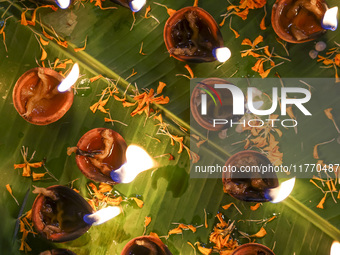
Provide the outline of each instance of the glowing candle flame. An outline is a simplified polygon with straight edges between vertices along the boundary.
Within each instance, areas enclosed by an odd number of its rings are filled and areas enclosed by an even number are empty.
[[[59,84],[58,89],[59,92],[63,92],[68,91],[71,87],[77,80],[79,76],[80,70],[79,72],[79,67],[77,63],[75,63],[72,68],[72,69],[66,78]]]
[[[228,60],[231,56],[231,50],[230,52],[229,48],[225,47],[220,47],[222,48],[217,48],[213,50],[213,54],[216,59],[220,62],[222,63]]]
[[[322,21],[322,27],[325,29],[334,31],[337,29],[338,21],[337,22],[338,7],[334,7],[329,9],[328,9],[325,14]]]
[[[270,202],[274,203],[278,203],[282,201],[288,197],[292,191],[294,187],[296,178],[295,177],[291,179],[284,182],[279,185],[279,187],[271,189],[266,192],[268,192],[267,195],[269,196],[270,200]]]
[[[126,155],[127,162],[123,165],[117,170],[111,172],[111,177],[115,182],[120,183],[129,183],[133,181],[138,174],[149,169],[154,168],[155,164],[154,160],[150,157],[146,151],[140,147],[135,145],[131,145],[127,148]]]
[[[68,8],[71,2],[71,0],[56,0],[57,5],[62,9],[64,9]]]
[[[141,10],[142,9],[146,2],[146,0],[133,0],[128,4],[130,5],[130,9],[134,12],[137,12]]]
[[[330,254],[331,255],[336,255],[340,254],[340,243],[336,241],[334,241],[331,247]]]
[[[83,218],[84,221],[89,225],[93,225],[93,226],[102,224],[103,223],[119,215],[122,211],[120,207],[115,206],[111,206],[102,209],[92,214],[86,214]]]

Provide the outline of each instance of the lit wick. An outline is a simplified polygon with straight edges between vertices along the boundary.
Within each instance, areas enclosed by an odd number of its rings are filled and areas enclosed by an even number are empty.
[[[229,48],[225,47],[219,47],[221,48],[217,48],[213,50],[213,54],[216,59],[220,62],[223,63],[227,61],[231,56],[231,52]]]
[[[338,21],[337,22],[338,7],[335,7],[331,8],[326,11],[322,21],[322,27],[325,29],[329,30],[334,31],[337,29]]]
[[[79,67],[77,63],[75,63],[72,68],[72,69],[65,79],[59,84],[58,89],[59,92],[64,92],[68,91],[77,80],[79,76],[80,70],[79,72]]]
[[[282,201],[288,197],[292,191],[294,187],[296,178],[294,176],[294,178],[287,180],[282,183],[276,188],[271,189],[267,190],[267,192],[266,196],[272,204],[273,203],[278,203]]]
[[[88,214],[84,215],[83,219],[86,224],[94,226],[99,225],[119,215],[122,211],[120,207],[115,206],[111,206],[102,209],[92,214]]]
[[[64,9],[68,8],[71,2],[71,0],[55,0],[57,5],[62,9]]]
[[[129,4],[130,8],[133,12],[137,12],[141,10],[145,4],[146,2],[146,0],[132,0]]]
[[[117,183],[129,183],[133,181],[139,173],[150,169],[155,167],[155,162],[148,154],[145,150],[138,146],[134,145],[129,145],[126,151],[126,163],[122,165],[119,169],[111,172],[110,175],[113,181]]]
[[[336,241],[334,241],[331,247],[330,254],[331,255],[335,255],[340,254],[340,243]]]

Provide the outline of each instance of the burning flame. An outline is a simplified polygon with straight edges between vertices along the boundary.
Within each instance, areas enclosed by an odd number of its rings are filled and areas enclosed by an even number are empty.
[[[137,12],[141,10],[145,4],[146,2],[146,0],[132,0],[129,5],[130,5],[130,9],[134,12]]]
[[[56,0],[57,5],[62,9],[64,9],[68,8],[71,2],[71,0]]]
[[[228,60],[231,56],[231,50],[230,52],[229,48],[225,47],[220,47],[222,48],[218,48],[214,49],[213,54],[216,59],[220,62],[222,63]]]
[[[72,69],[66,78],[59,84],[58,89],[59,92],[63,92],[68,91],[71,87],[77,80],[79,76],[80,70],[79,72],[79,67],[77,63],[75,63],[72,68]]]
[[[340,243],[336,241],[334,241],[331,247],[330,254],[331,255],[336,255],[340,254]]]
[[[100,210],[92,214],[86,214],[83,218],[83,219],[87,224],[95,226],[95,225],[99,225],[119,215],[122,211],[120,207],[115,206],[111,206]]]
[[[329,9],[328,9],[325,14],[322,21],[322,27],[325,29],[334,31],[337,29],[338,21],[337,22],[338,7],[334,7]]]
[[[296,178],[295,177],[291,179],[284,182],[279,185],[279,187],[271,189],[268,191],[268,195],[271,200],[269,201],[273,203],[278,203],[282,201],[288,197],[292,191],[294,187]]]
[[[111,178],[115,181],[121,183],[129,183],[133,181],[138,174],[149,169],[154,168],[155,164],[154,160],[150,157],[146,151],[140,147],[135,145],[131,145],[127,148],[126,155],[127,162],[123,165],[117,170],[111,172]]]

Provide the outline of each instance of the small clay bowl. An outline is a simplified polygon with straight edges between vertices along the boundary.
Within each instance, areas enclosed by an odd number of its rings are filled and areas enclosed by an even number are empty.
[[[53,242],[64,242],[73,240],[86,233],[91,226],[87,224],[83,221],[83,216],[87,214],[91,214],[94,212],[92,208],[85,199],[73,190],[65,186],[55,185],[47,188],[47,190],[52,191],[56,195],[57,199],[55,200],[40,193],[35,200],[32,207],[32,221],[37,232],[44,238]],[[54,227],[58,227],[57,231]]]
[[[65,114],[70,108],[72,106],[74,95],[72,90],[60,93],[57,89],[58,86],[64,78],[59,73],[51,69],[41,67],[37,67],[26,72],[20,77],[16,83],[12,94],[14,106],[18,113],[27,121],[36,125],[46,125],[55,122],[64,116]],[[40,74],[46,82],[44,84],[39,76]]]
[[[239,152],[230,157],[225,164],[228,170],[228,166],[233,166],[237,168],[237,173],[231,171],[227,171],[223,172],[222,177],[224,192],[228,194],[237,199],[248,202],[266,202],[270,201],[268,198],[267,193],[268,189],[275,188],[279,186],[278,180],[275,172],[268,172],[264,174],[262,172],[258,173],[251,173],[239,172],[242,166],[244,167],[249,166],[249,167],[256,166],[262,167],[265,166],[272,166],[272,165],[268,158],[264,155],[256,151],[247,150]]]
[[[141,236],[131,240],[126,244],[121,253],[121,255],[140,255],[145,254],[164,255],[172,255],[167,246],[158,238],[150,236]]]
[[[75,253],[69,250],[65,249],[55,249],[46,251],[40,253],[39,255],[76,255]]]
[[[136,6],[138,5],[135,6],[133,2],[135,1],[133,0],[110,0],[113,2],[129,9],[134,12],[137,12],[141,10],[145,4],[145,3],[144,1],[144,5],[140,5]],[[137,8],[139,9],[136,9]]]
[[[233,252],[231,255],[275,255],[274,252],[267,247],[263,245],[255,243],[247,243],[249,244],[244,244],[240,246],[235,250]]]
[[[197,84],[195,88],[193,89],[190,101],[190,107],[192,115],[198,124],[204,128],[213,131],[218,131],[230,127],[230,120],[235,121],[239,120],[243,116],[237,115],[233,115],[233,98],[232,94],[229,90],[225,89],[214,89],[214,84],[227,84],[228,82],[222,79],[218,78],[209,78],[204,80]],[[204,93],[202,89],[208,90],[214,97],[217,103],[216,107],[212,98],[207,94],[207,115],[201,115],[201,94]],[[228,123],[224,125],[213,125],[213,119],[224,119],[228,120]],[[217,97],[216,92],[222,100],[222,105]]]
[[[272,9],[272,14],[271,18],[272,26],[277,35],[282,39],[288,42],[293,43],[302,43],[314,40],[326,32],[326,30],[322,28],[321,24],[323,16],[328,8],[326,2],[323,0],[316,0],[316,5],[311,5],[309,0],[277,0]]]
[[[211,62],[216,60],[213,54],[213,50],[217,48],[223,47],[223,39],[217,23],[209,13],[198,7],[186,7],[179,10],[169,17],[165,25],[163,34],[166,47],[171,56],[181,61],[196,62],[196,63],[205,62]],[[192,21],[191,25],[188,19]],[[191,28],[194,27],[195,31]]]
[[[101,182],[111,184],[117,184],[110,178],[110,171],[119,169],[126,161],[126,153],[127,145],[125,141],[122,136],[118,133],[110,129],[102,128],[96,128],[91,130],[84,134],[78,142],[77,146],[78,150],[76,157],[76,162],[78,167],[85,176],[90,179],[97,182]],[[108,170],[104,171],[94,165],[93,159],[90,155],[91,153],[95,154],[104,150],[105,146],[102,135],[105,130],[109,131],[113,138],[113,144],[110,150],[110,154],[101,161],[106,166]],[[79,153],[79,150],[83,152],[84,153]]]

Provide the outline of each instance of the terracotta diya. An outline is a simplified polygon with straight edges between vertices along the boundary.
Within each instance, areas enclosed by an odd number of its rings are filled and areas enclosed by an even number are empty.
[[[277,35],[282,39],[288,42],[295,43],[301,43],[310,41],[315,39],[327,31],[322,27],[322,20],[328,8],[326,2],[323,0],[277,0],[272,9],[272,13],[271,20],[273,28]]]
[[[201,8],[193,6],[195,7],[186,7],[177,11],[169,17],[164,28],[164,38],[165,44],[170,55],[179,60],[193,62],[211,62],[216,60],[214,54],[217,49],[227,49],[230,57],[230,51],[223,46],[223,39],[217,23],[211,15]]]
[[[34,68],[24,73],[18,80],[15,85],[13,92],[13,100],[14,106],[18,113],[27,121],[36,125],[46,125],[54,122],[62,118],[72,105],[74,96],[73,91],[69,90],[65,92],[58,92],[58,86],[64,78],[57,72],[51,69],[40,67]]]
[[[247,243],[249,244],[244,244],[240,246],[235,250],[233,252],[231,255],[275,255],[274,252],[267,247],[263,245],[255,243]]]
[[[113,2],[125,7],[131,9],[131,11],[136,12],[140,11],[142,9],[146,2],[146,0],[110,0],[113,1]]]
[[[151,255],[149,254],[156,255],[172,255],[167,246],[158,238],[150,236],[141,236],[131,240],[126,244],[121,253],[121,255]]]
[[[247,167],[249,168],[254,167],[254,169],[257,167],[268,166],[272,165],[268,158],[264,155],[256,151],[247,150],[239,152],[230,157],[225,164],[226,167],[234,167],[236,170],[236,172],[228,171],[223,172],[222,179],[224,192],[229,194],[233,197],[240,200],[250,202],[266,202],[270,201],[268,198],[268,191],[271,189],[277,188],[279,185],[277,177],[275,172],[268,172],[264,174],[260,173],[248,172],[241,172],[239,169]]]
[[[40,253],[39,255],[76,255],[75,253],[69,250],[65,249],[55,249],[46,251]]]
[[[83,217],[88,214],[92,214],[93,210],[86,200],[73,190],[67,187],[57,185],[46,188],[36,188],[32,193],[40,193],[36,198],[32,207],[32,221],[37,232],[43,237],[50,241],[57,242],[64,242],[74,240],[87,232],[91,225],[85,223]]]
[[[198,83],[194,89],[193,89],[190,101],[190,107],[192,115],[198,124],[204,128],[208,130],[214,131],[218,131],[229,127],[230,123],[223,125],[215,125],[215,128],[213,123],[213,119],[223,119],[235,121],[239,120],[243,116],[237,115],[233,115],[233,97],[231,92],[227,89],[214,89],[214,84],[227,84],[228,82],[222,79],[218,78],[208,78]],[[206,94],[207,108],[207,113],[204,115],[201,114],[202,100],[202,94]],[[207,94],[211,94],[213,98],[210,96]]]
[[[111,172],[120,168],[126,161],[126,152],[127,146],[125,141],[120,134],[110,129],[102,128],[95,128],[84,134],[78,142],[77,147],[68,148],[68,154],[75,152],[76,154],[76,162],[78,167],[85,176],[90,179],[97,182],[102,182],[112,184],[117,184],[110,177]]]

